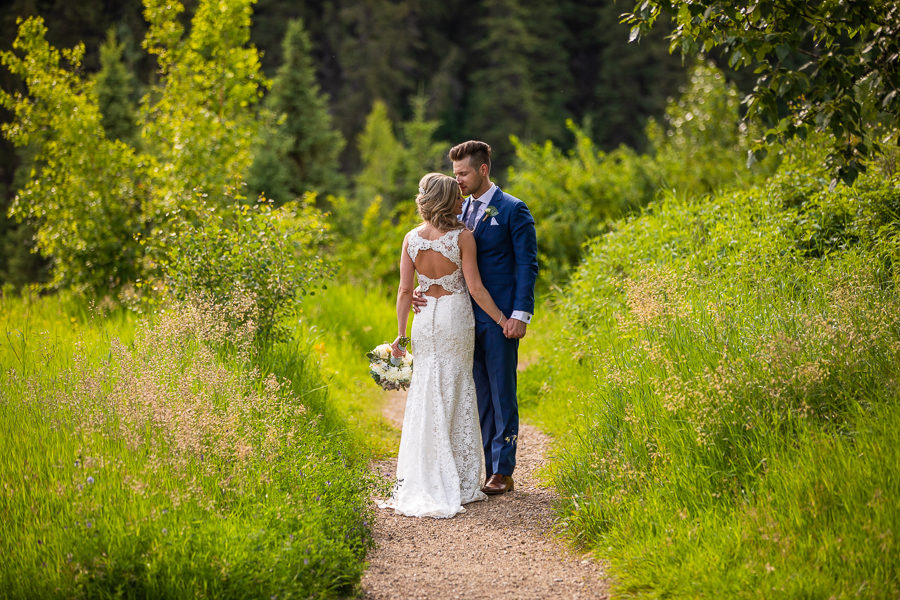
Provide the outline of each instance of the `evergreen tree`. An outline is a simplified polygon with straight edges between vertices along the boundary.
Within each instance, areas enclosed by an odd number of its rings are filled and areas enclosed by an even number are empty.
[[[94,88],[101,113],[101,122],[108,138],[129,141],[133,138],[136,128],[136,106],[133,100],[135,85],[135,77],[123,62],[123,54],[124,44],[119,43],[114,29],[110,27],[106,40],[100,47],[100,60],[101,68],[94,80]]]
[[[569,67],[566,47],[571,35],[563,19],[563,4],[559,2],[548,3],[543,0],[528,0],[525,4],[527,9],[525,25],[530,29],[532,44],[528,57],[531,69],[531,76],[540,109],[540,118],[534,130],[535,141],[544,141],[548,138],[558,144],[570,141],[570,137],[567,133],[565,123],[570,116],[568,105],[574,93],[574,80]]]
[[[35,227],[27,222],[18,223],[7,216],[8,207],[6,198],[12,198],[14,190],[24,188],[34,164],[33,158],[27,148],[21,148],[17,155],[21,162],[15,169],[13,164],[0,165],[0,172],[8,168],[13,170],[12,189],[8,190],[5,184],[0,181],[0,286],[10,286],[16,291],[30,283],[41,283],[49,280],[50,261],[38,254],[35,243]]]
[[[484,7],[485,17],[481,20],[482,30],[473,44],[472,61],[481,67],[473,71],[470,82],[473,90],[468,99],[464,137],[481,139],[489,143],[494,150],[495,164],[494,175],[500,175],[503,166],[511,164],[514,152],[509,136],[514,135],[526,141],[538,140],[545,133],[543,116],[529,58],[537,43],[526,25],[528,15],[524,6],[515,0],[487,0]]]
[[[564,3],[563,16],[569,36],[565,49],[574,83],[569,99],[571,112],[600,147],[609,150],[624,144],[638,149],[644,145],[644,128],[648,117],[661,117],[669,98],[677,96],[679,87],[686,81],[686,69],[679,57],[669,54],[667,40],[660,34],[646,36],[639,45],[628,43],[628,30],[618,23],[622,8],[605,0],[578,0]]]
[[[391,208],[397,200],[397,184],[402,172],[404,160],[404,148],[393,132],[393,124],[388,115],[387,105],[382,100],[376,100],[366,120],[365,126],[358,138],[357,146],[362,166],[355,180],[357,201],[362,206],[367,206],[377,196],[381,196],[384,202]]]
[[[337,52],[341,80],[340,91],[335,97],[335,112],[341,122],[344,133],[348,137],[361,128],[374,98],[381,99],[395,116],[404,114],[409,96],[415,93],[417,82],[426,78],[426,65],[420,65],[418,59],[425,46],[422,42],[422,33],[411,2],[395,0],[359,0],[335,4],[330,18],[329,43]],[[347,156],[347,162],[351,167],[355,164],[354,157]]]
[[[327,97],[323,95],[317,83],[311,57],[311,43],[301,20],[294,20],[289,24],[283,43],[284,62],[278,70],[265,104],[271,118],[255,149],[254,160],[248,178],[248,184],[254,195],[263,192],[279,204],[293,199],[308,191],[337,194],[343,186],[343,180],[338,171],[338,157],[344,146],[344,139],[332,126]]]
[[[404,158],[398,179],[398,192],[402,197],[411,198],[416,194],[418,182],[424,174],[429,172],[440,171],[446,155],[451,145],[444,141],[434,141],[439,125],[438,121],[426,119],[428,100],[424,93],[420,91],[411,101],[412,115],[410,120],[400,125],[401,133],[405,147]]]

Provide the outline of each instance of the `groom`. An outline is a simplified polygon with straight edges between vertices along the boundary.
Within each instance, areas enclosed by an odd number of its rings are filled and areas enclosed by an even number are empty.
[[[459,217],[474,234],[478,247],[477,261],[482,281],[497,305],[509,319],[501,329],[473,300],[475,323],[475,337],[473,370],[486,464],[487,479],[482,491],[487,494],[501,494],[512,490],[518,428],[518,408],[516,394],[516,371],[519,340],[524,336],[534,310],[534,288],[538,269],[535,224],[531,213],[522,201],[504,192],[490,181],[491,149],[487,143],[472,140],[454,146],[448,154],[460,189],[466,199]]]

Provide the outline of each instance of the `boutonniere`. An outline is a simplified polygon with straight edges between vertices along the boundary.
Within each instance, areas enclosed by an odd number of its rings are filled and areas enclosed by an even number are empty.
[[[499,214],[499,210],[493,205],[490,205],[486,207],[483,218],[482,217],[482,222],[486,221],[489,217],[494,217]]]

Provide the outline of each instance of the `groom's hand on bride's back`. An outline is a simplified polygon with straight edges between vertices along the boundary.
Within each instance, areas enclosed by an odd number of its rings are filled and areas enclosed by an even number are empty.
[[[507,338],[516,339],[520,339],[525,336],[527,327],[526,323],[518,319],[511,318],[506,321],[503,327],[503,333]]]
[[[421,307],[427,306],[427,301],[424,295],[419,287],[414,290],[411,302],[412,302],[412,308],[413,312],[417,314],[421,311]]]

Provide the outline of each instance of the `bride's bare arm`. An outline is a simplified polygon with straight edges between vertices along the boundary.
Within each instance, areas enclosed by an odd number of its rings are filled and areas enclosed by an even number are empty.
[[[490,294],[483,285],[477,263],[477,247],[474,236],[469,230],[463,230],[459,236],[459,244],[461,256],[463,274],[470,293],[480,307],[496,322],[502,327],[507,319],[496,305]]]
[[[406,337],[407,323],[413,295],[414,283],[414,265],[407,251],[408,243],[408,236],[404,238],[400,260],[400,283],[398,289],[396,306],[398,325],[398,337],[392,345],[396,347],[400,337]]]

